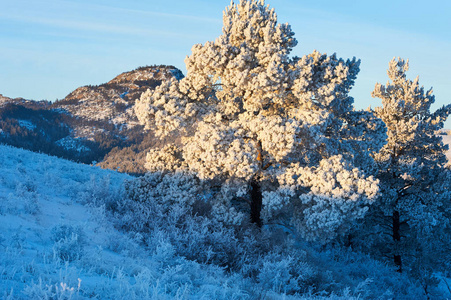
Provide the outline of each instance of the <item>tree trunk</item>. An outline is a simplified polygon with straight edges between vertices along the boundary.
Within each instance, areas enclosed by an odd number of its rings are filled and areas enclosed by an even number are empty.
[[[261,190],[260,183],[254,179],[253,179],[250,184],[251,190],[250,192],[251,200],[250,206],[251,210],[251,222],[256,224],[258,227],[262,227],[262,221],[260,216],[261,212],[262,204],[262,194]]]
[[[262,207],[262,195],[260,183],[258,179],[260,174],[258,173],[251,179],[250,186],[251,190],[250,191],[251,201],[250,205],[251,213],[251,222],[256,224],[258,227],[262,227],[262,221],[260,216]],[[257,141],[257,159],[259,166],[260,172],[262,171],[264,159],[263,158],[263,153],[261,141]]]
[[[399,243],[401,239],[400,230],[400,215],[398,211],[394,211],[393,214],[393,233],[392,237],[395,244]],[[401,273],[402,271],[402,260],[401,256],[399,252],[399,245],[395,245],[394,262],[397,267],[397,272]]]

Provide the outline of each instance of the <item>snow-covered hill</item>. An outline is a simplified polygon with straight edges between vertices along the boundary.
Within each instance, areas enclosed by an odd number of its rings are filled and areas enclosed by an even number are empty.
[[[103,293],[114,285],[115,277],[126,264],[132,267],[136,265],[129,256],[111,251],[111,242],[117,242],[119,234],[105,218],[101,208],[92,204],[101,196],[114,195],[122,181],[130,177],[126,175],[85,165],[77,164],[68,161],[7,146],[0,145],[0,247],[2,254],[0,265],[0,289],[3,293],[0,297],[44,299],[65,299],[72,295],[87,295],[98,292]],[[76,264],[64,263],[75,259],[79,260]]]
[[[164,213],[151,203],[149,208],[135,200],[127,200],[123,186],[124,180],[132,180],[131,176],[7,146],[0,145],[0,298],[5,299],[364,299],[368,298],[387,299],[392,298],[407,299],[406,294],[420,300],[423,290],[405,275],[395,272],[384,264],[345,249],[330,248],[323,252],[286,241],[280,233],[260,232],[252,237],[252,229],[236,231],[212,220],[195,214],[190,217],[175,207],[163,207]],[[149,193],[169,200],[178,188],[165,182],[164,189]],[[189,196],[192,191],[185,191],[182,184],[178,197]],[[442,295],[449,295],[445,284],[441,283]],[[158,197],[151,200],[159,203]]]
[[[245,293],[245,288],[249,281],[238,275],[227,275],[224,269],[213,265],[202,265],[179,256],[174,251],[173,247],[162,238],[157,238],[158,246],[151,251],[142,245],[142,236],[119,231],[113,225],[113,221],[106,211],[106,206],[122,198],[121,188],[123,181],[132,178],[127,175],[86,165],[78,164],[61,159],[0,144],[0,298],[5,299],[229,299],[248,299],[253,298]]]
[[[127,175],[86,165],[78,164],[61,159],[0,144],[0,298],[7,299],[253,299],[248,293],[252,290],[249,280],[237,275],[228,275],[224,269],[213,265],[205,265],[180,257],[174,252],[174,248],[161,237],[156,236],[158,246],[152,250],[145,248],[140,235],[119,231],[113,226],[113,221],[106,211],[106,204],[121,200],[121,186],[124,180],[132,178]]]
[[[253,299],[259,288],[253,286],[249,280],[237,274],[229,274],[222,268],[215,265],[201,264],[177,255],[173,246],[166,241],[162,232],[155,236],[157,247],[145,247],[142,242],[143,238],[139,233],[130,234],[115,228],[111,215],[106,212],[106,206],[122,199],[122,185],[124,180],[133,178],[128,175],[77,163],[0,144],[0,298],[5,299]],[[274,299],[280,298],[278,293],[265,292]]]

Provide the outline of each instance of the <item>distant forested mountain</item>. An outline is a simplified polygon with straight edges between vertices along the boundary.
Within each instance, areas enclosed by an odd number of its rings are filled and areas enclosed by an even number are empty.
[[[172,66],[161,65],[141,67],[129,72],[122,73],[107,83],[96,86],[91,85],[78,88],[64,98],[53,103],[46,101],[36,101],[19,98],[13,99],[0,95],[0,143],[48,154],[88,164],[97,163],[102,167],[130,173],[144,173],[144,158],[147,149],[157,146],[160,142],[154,139],[152,132],[144,134],[143,126],[139,125],[133,110],[135,102],[143,92],[149,89],[154,89],[164,81],[183,78],[182,71]]]

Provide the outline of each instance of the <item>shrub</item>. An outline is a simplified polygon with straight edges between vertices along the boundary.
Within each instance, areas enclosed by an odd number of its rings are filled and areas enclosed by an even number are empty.
[[[73,261],[79,259],[83,254],[84,247],[85,243],[85,235],[81,227],[74,227],[70,225],[57,225],[52,229],[51,234],[51,239],[54,243],[53,248],[54,256],[64,261]]]

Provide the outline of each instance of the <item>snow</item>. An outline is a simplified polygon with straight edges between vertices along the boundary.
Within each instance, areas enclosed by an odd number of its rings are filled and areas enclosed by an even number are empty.
[[[212,263],[200,263],[201,257],[190,260],[180,254],[179,246],[168,238],[171,229],[150,232],[146,244],[138,232],[119,230],[117,219],[121,217],[107,213],[106,205],[111,205],[124,199],[122,186],[131,176],[7,146],[0,145],[0,298],[6,299],[241,299],[358,299],[370,295],[385,298],[396,293],[420,296],[421,290],[382,264],[363,256],[340,250],[330,250],[320,256],[312,251],[286,249],[286,256],[272,252],[251,260],[243,269],[258,271],[257,282],[239,272],[227,273],[225,269]],[[193,231],[172,233],[186,235],[179,238],[185,248],[193,242],[193,247],[211,247],[207,254],[201,249],[196,251],[206,256],[222,254],[214,252],[224,248],[229,252],[233,247],[233,236],[227,236],[228,231],[204,232],[202,225],[199,232]],[[316,296],[287,295],[283,292],[288,286],[307,291],[313,279],[318,290]],[[138,226],[142,217],[131,211],[126,219]],[[216,237],[218,244],[204,245],[197,243]],[[445,295],[449,294],[444,282],[439,287]],[[292,278],[304,278],[299,283]],[[328,274],[322,280],[321,273]],[[319,296],[326,287],[328,291]]]
[[[175,77],[175,79],[179,80],[183,79],[184,76],[180,70],[176,69],[172,69],[170,70],[171,74]]]
[[[68,136],[57,141],[56,144],[61,146],[65,148],[66,149],[75,150],[80,153],[83,152],[89,151],[91,150],[87,147],[81,144],[80,141],[72,137]]]
[[[127,91],[121,94],[120,95],[120,96],[122,99],[130,92]]]
[[[34,130],[36,127],[36,125],[31,122],[27,120],[22,120],[18,119],[18,122],[21,127],[24,127],[30,130]]]
[[[101,211],[82,203],[86,198],[86,192],[95,185],[103,182],[105,188],[115,190],[120,183],[129,176],[85,165],[80,165],[64,160],[11,147],[0,145],[0,246],[3,256],[0,265],[0,289],[7,295],[13,298],[42,296],[50,289],[50,294],[68,295],[83,290],[85,286],[89,287],[89,281],[99,282],[107,280],[106,275],[94,274],[86,266],[94,267],[95,263],[89,262],[90,258],[98,261],[100,258],[96,254],[102,253],[102,259],[110,265],[121,265],[127,258],[115,254],[108,250],[107,242],[116,232],[109,223],[101,218]],[[55,230],[64,226],[84,235],[85,244],[81,245],[78,250],[83,252],[85,266],[74,266],[63,262],[57,253],[72,250],[63,248],[70,245],[70,242],[81,241],[81,237],[70,236],[68,240],[52,241]],[[40,288],[44,289],[37,293]]]
[[[124,180],[133,178],[128,175],[68,161],[7,146],[0,145],[0,249],[1,253],[0,268],[0,298],[7,299],[197,299],[249,299],[243,288],[246,280],[237,275],[227,276],[223,269],[212,265],[203,265],[176,255],[172,245],[161,239],[154,252],[147,249],[139,242],[142,238],[138,233],[134,236],[117,230],[113,225],[113,220],[105,212],[105,205],[108,200],[112,203],[120,198]]]

